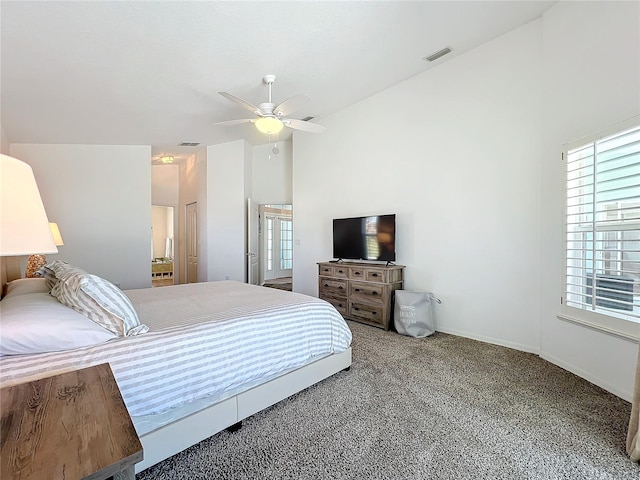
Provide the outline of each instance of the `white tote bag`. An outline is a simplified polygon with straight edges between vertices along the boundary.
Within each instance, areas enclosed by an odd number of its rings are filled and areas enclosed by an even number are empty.
[[[442,303],[435,297],[431,293],[400,290],[395,290],[394,323],[396,331],[400,334],[415,337],[425,337],[435,333],[435,325],[433,311],[433,302]]]

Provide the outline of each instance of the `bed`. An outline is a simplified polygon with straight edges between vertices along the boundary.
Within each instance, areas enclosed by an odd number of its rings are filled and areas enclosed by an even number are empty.
[[[56,285],[50,293],[30,292],[21,300],[15,293],[2,300],[2,355],[0,359],[0,388],[105,362],[110,364],[144,449],[144,460],[136,465],[136,473],[224,429],[237,426],[245,418],[350,366],[351,362],[351,333],[345,321],[328,302],[305,295],[230,281],[221,281],[124,291],[125,301],[129,301],[138,317],[138,323],[127,327],[132,334],[108,332],[108,338],[89,345],[42,353],[20,352],[20,343],[9,353],[11,328],[4,324],[10,321],[13,304],[24,305],[32,296],[34,301],[52,303],[43,309],[68,307],[54,297]],[[73,340],[73,336],[67,334],[62,341]],[[19,328],[29,328],[22,319]]]

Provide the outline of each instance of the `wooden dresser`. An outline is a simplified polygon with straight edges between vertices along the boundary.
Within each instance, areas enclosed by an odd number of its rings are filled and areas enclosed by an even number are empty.
[[[403,265],[391,265],[387,266],[376,264],[343,262],[339,263],[329,262],[320,262],[319,267],[319,297],[331,303],[342,314],[344,318],[368,324],[388,330],[393,311],[393,292],[403,287]]]

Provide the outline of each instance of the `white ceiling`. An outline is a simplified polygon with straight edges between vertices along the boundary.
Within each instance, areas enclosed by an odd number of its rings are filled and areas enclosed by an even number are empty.
[[[314,122],[323,123],[321,118],[348,106],[535,19],[555,2],[547,1],[229,1],[225,2],[149,1],[63,2],[1,1],[0,6],[1,31],[1,125],[11,143],[35,143],[152,145],[154,154],[171,153],[181,158],[198,149],[176,146],[184,141],[209,145],[244,138],[255,146],[268,140],[250,124],[229,127],[213,126],[218,121],[252,117],[250,113],[216,93],[224,90],[255,104],[267,101],[267,87],[261,82],[264,74],[276,74],[272,100],[276,103],[302,92],[313,98],[308,107],[291,114],[291,118],[315,117]],[[447,46],[454,52],[430,64],[422,58]]]

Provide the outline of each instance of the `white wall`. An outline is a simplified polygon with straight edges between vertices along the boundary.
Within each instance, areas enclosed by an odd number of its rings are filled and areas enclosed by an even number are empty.
[[[245,267],[246,237],[245,230],[246,200],[250,195],[249,189],[252,183],[251,164],[252,157],[250,145],[244,141],[236,141],[207,147],[207,208],[206,221],[208,261],[206,278],[208,281],[229,279],[243,282],[245,278]]]
[[[165,257],[167,242],[167,238],[173,238],[174,234],[174,230],[173,208],[153,205],[152,210],[153,247],[153,258]]]
[[[444,303],[436,308],[437,329],[534,352],[630,401],[638,352],[638,343],[557,319],[561,289],[564,168],[560,158],[563,144],[638,115],[640,108],[640,14],[638,2],[559,2],[540,19],[321,121],[328,129],[322,136],[293,136],[295,213],[294,290],[312,294],[317,292],[315,262],[331,258],[331,219],[340,216],[395,212],[398,216],[398,263],[407,265],[405,288],[433,291]]]
[[[118,284],[124,289],[150,287],[151,193],[151,148],[147,146],[46,145],[26,144],[10,144],[10,154],[32,166],[49,219],[58,224],[65,244],[60,247],[58,255],[48,255],[48,260],[61,259]]]
[[[543,145],[541,160],[543,184],[540,194],[542,204],[541,257],[543,276],[541,286],[541,356],[548,359],[630,401],[638,353],[637,343],[560,320],[555,316],[559,311],[559,300],[562,290],[562,249],[563,164],[560,160],[563,144],[602,130],[640,113],[640,4],[636,2],[560,2],[543,15],[544,80]]]
[[[277,142],[278,153],[274,154],[271,150],[275,146],[271,144],[262,145],[253,147],[252,151],[253,161],[253,169],[252,200],[256,203],[279,203],[288,204],[292,203],[293,198],[292,161],[292,155],[291,140]]]
[[[179,203],[179,167],[176,163],[169,165],[152,165],[152,205],[177,206]]]
[[[294,290],[317,295],[317,262],[332,258],[332,218],[372,214],[397,213],[397,263],[406,265],[404,289],[434,292],[444,302],[435,310],[439,330],[537,352],[539,347],[540,251],[540,106],[541,22],[536,21],[320,121],[328,130],[321,135],[295,133],[293,141],[293,166],[295,215]]]
[[[207,203],[206,193],[207,171],[207,150],[203,148],[195,154],[179,164],[179,233],[178,244],[174,245],[174,249],[180,257],[179,268],[179,283],[186,283],[186,274],[187,256],[185,239],[186,205],[192,203],[197,202],[198,226],[198,234],[197,245],[199,262],[198,267],[198,281],[206,281],[207,275],[207,233],[206,229]]]

